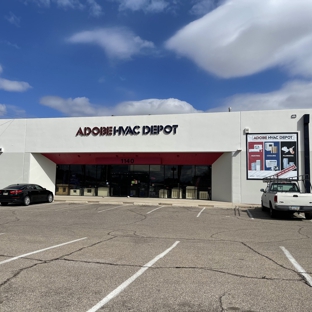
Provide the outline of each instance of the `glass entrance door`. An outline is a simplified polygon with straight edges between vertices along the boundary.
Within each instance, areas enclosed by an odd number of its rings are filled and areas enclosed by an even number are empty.
[[[125,173],[116,173],[112,174],[111,179],[111,184],[112,192],[113,196],[130,197],[148,197],[149,177],[149,173],[142,173],[129,172]]]

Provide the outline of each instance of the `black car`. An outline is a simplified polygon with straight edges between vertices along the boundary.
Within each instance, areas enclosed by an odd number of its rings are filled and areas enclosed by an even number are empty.
[[[53,202],[54,197],[52,192],[36,184],[20,183],[22,184],[13,184],[6,187],[0,190],[0,201],[2,206],[6,206],[10,203],[18,203],[23,204],[27,206],[31,203],[46,202],[50,203]]]

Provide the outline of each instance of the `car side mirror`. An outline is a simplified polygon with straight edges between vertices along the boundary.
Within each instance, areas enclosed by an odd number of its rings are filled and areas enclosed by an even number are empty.
[[[262,187],[260,190],[261,192],[265,192],[265,191]]]

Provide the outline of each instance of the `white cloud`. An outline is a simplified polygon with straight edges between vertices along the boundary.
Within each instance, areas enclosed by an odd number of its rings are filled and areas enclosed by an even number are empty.
[[[0,104],[0,116],[2,116],[6,115],[7,110],[6,109],[6,105],[2,104]]]
[[[59,8],[67,10],[68,9],[74,9],[83,10],[87,8],[89,9],[90,15],[97,17],[101,15],[102,13],[102,8],[97,2],[97,0],[25,0],[25,3],[30,3],[28,2],[34,3],[40,7],[50,8],[51,5],[54,4]]]
[[[5,16],[5,18],[7,21],[13,25],[18,26],[16,27],[20,27],[20,18],[15,15],[14,13],[10,12],[8,16]]]
[[[94,0],[87,0],[87,2],[90,6],[89,10],[90,14],[91,15],[97,17],[98,17],[103,14],[102,9],[102,7]]]
[[[195,2],[190,11],[190,13],[198,16],[202,16],[213,10],[217,5],[220,1],[218,0],[194,0],[191,2]]]
[[[16,44],[12,43],[8,41],[0,40],[0,44],[2,44],[6,45],[10,47],[14,47],[16,49],[20,49],[20,47]]]
[[[66,8],[76,9],[74,8],[82,9],[83,7],[79,0],[51,0],[51,1],[56,3],[58,7],[68,9]]]
[[[105,115],[109,115],[108,110],[99,108],[95,105],[91,104],[88,98],[84,97],[79,97],[72,99],[73,98],[64,99],[60,97],[54,96],[45,96],[40,99],[40,104],[47,106],[63,113],[64,115],[77,117],[78,116],[88,116]]]
[[[51,3],[51,0],[25,0],[24,2],[25,4],[30,3],[34,3],[38,5],[40,7],[49,7]]]
[[[298,80],[286,83],[280,90],[275,91],[267,93],[245,94],[239,94],[231,97],[227,99],[223,105],[213,109],[210,109],[209,112],[216,111],[227,111],[230,106],[232,111],[246,111],[269,110],[294,109],[312,109],[312,104],[311,100],[312,96],[312,82]]]
[[[0,117],[3,116],[5,116],[5,118],[23,118],[27,116],[25,110],[13,105],[1,104],[0,105]]]
[[[225,3],[203,17],[189,24],[178,32],[166,42],[166,47],[179,55],[187,57],[205,70],[218,76],[226,78],[250,75],[275,66],[280,66],[284,68],[291,74],[312,77],[312,54],[308,52],[312,50],[312,25],[311,21],[312,1],[308,0],[299,0],[295,1],[289,0],[227,0]]]
[[[11,92],[23,92],[31,88],[33,88],[27,82],[19,81],[15,81],[9,80],[2,78],[0,78],[0,89]],[[3,70],[3,69],[0,63],[0,74],[2,74]]]
[[[164,11],[169,5],[169,2],[164,0],[115,0],[120,3],[119,8],[120,11],[126,10],[137,11],[141,10],[147,12],[152,13],[156,13]]]
[[[77,117],[80,116],[101,116],[120,115],[118,116],[126,115],[171,114],[178,114],[195,113],[200,111],[196,110],[193,106],[186,102],[175,99],[148,99],[140,101],[130,101],[121,103],[114,107],[109,107],[111,108],[104,107],[90,103],[89,99],[85,97],[71,98],[66,99],[55,96],[47,96],[40,99],[40,104],[47,106],[63,113],[64,115]]]
[[[122,59],[130,59],[132,56],[143,53],[147,50],[150,50],[154,48],[154,44],[152,42],[144,40],[137,36],[132,32],[126,28],[104,28],[91,31],[85,31],[75,34],[69,38],[69,42],[74,43],[89,43],[98,45],[104,50],[106,54],[109,58]]]
[[[172,98],[167,99],[149,99],[138,101],[129,101],[118,104],[114,110],[116,115],[144,115],[153,114],[151,115],[160,114],[182,114],[195,113],[202,112],[197,110],[191,105],[187,102]]]
[[[27,82],[19,81],[14,81],[1,78],[0,79],[0,89],[11,92],[22,92],[26,91],[31,88],[33,88]]]

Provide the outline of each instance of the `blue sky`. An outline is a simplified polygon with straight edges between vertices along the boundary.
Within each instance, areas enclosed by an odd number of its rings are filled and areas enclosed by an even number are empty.
[[[163,114],[227,111],[230,106],[233,111],[303,108],[312,108],[312,0],[306,0],[108,0],[0,0],[0,118],[30,118],[80,116]]]

